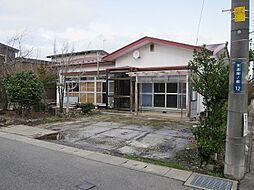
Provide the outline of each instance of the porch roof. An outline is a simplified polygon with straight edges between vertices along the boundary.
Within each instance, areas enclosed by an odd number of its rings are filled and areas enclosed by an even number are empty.
[[[187,70],[190,68],[186,65],[182,65],[180,66],[175,66],[159,67],[143,67],[145,68],[137,67],[128,67],[130,66],[122,67],[110,68],[105,71],[109,72],[113,71],[118,72],[131,72],[148,71],[155,71],[172,70]]]

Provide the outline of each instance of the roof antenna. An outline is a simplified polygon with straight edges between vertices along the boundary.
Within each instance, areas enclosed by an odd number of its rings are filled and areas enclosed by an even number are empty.
[[[203,16],[203,12],[204,8],[205,0],[203,0],[202,5],[201,11],[200,14],[200,18],[199,19],[197,32],[196,37],[196,44],[195,45],[199,44],[198,43],[198,38],[200,29],[201,21]]]

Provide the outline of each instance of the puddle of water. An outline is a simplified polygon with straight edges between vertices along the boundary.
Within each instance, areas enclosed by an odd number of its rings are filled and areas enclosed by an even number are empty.
[[[42,140],[60,140],[61,138],[61,137],[60,133],[52,133],[54,134],[49,134],[38,137],[35,139]]]

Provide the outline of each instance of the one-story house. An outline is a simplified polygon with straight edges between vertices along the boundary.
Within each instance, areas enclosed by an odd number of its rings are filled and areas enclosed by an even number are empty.
[[[102,50],[98,50],[82,52],[77,52],[73,54],[65,56],[68,61],[71,55],[73,60],[68,65],[64,73],[67,83],[79,83],[69,95],[76,97],[76,101],[81,102],[90,102],[111,109],[125,110],[138,112],[147,110],[169,112],[180,112],[184,113],[188,116],[194,116],[202,110],[202,98],[191,90],[191,74],[188,66],[188,62],[193,59],[193,50],[199,51],[204,47],[155,38],[149,37],[144,37],[123,47],[109,54]],[[218,57],[225,49],[225,44],[212,44],[205,47],[210,50],[214,57]],[[62,56],[58,56],[47,56],[53,60]],[[74,81],[73,78],[79,78]]]

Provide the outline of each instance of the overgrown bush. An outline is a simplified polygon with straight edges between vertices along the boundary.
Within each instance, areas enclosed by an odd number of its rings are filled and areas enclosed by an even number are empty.
[[[83,113],[88,113],[92,111],[92,109],[96,108],[95,107],[94,104],[90,103],[82,103],[80,106]]]
[[[199,125],[192,130],[196,139],[200,157],[201,157],[201,165],[204,160],[208,164],[212,155],[216,154],[223,154],[224,150],[226,136],[227,118],[227,103],[229,84],[229,66],[225,64],[224,59],[226,55],[222,55],[217,59],[211,56],[211,52],[205,48],[199,52],[195,51],[193,60],[189,62],[189,66],[192,73],[192,83],[193,89],[199,93],[203,98],[203,104],[205,108],[204,112],[200,114],[200,121]]]
[[[34,105],[32,106],[32,110],[36,112],[43,112],[41,111],[45,112],[46,110],[46,104],[41,101],[39,102],[38,102]]]
[[[9,76],[4,80],[4,84],[9,101],[14,104],[16,108],[16,112],[20,115],[27,115],[33,105],[36,105],[41,100],[42,96],[43,88],[42,84],[39,80],[33,73],[29,72],[19,72],[15,74],[10,76]]]

